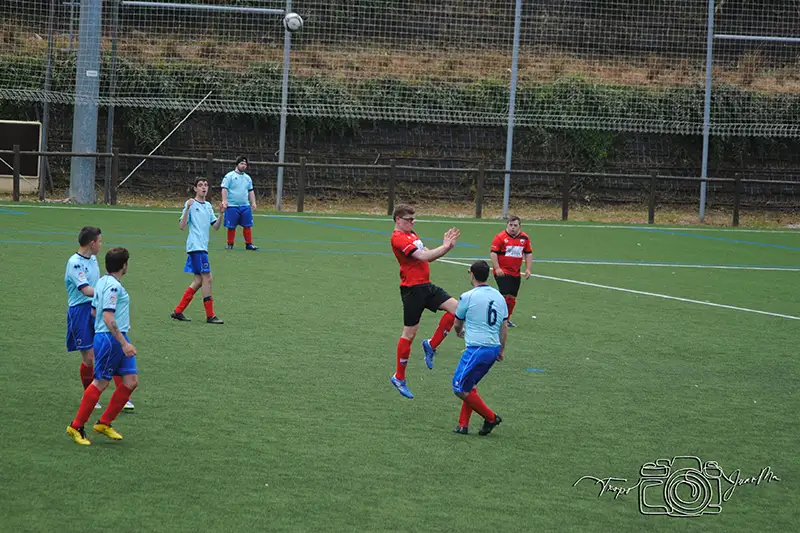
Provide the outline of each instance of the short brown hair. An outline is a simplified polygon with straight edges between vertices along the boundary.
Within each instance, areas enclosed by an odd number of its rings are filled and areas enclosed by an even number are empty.
[[[521,226],[521,220],[519,216],[513,215],[515,216],[510,216],[507,221],[507,223],[513,222],[515,221],[520,223]]]
[[[121,271],[122,269],[128,261],[130,256],[127,249],[122,247],[116,247],[111,249],[106,253],[105,260],[106,271],[109,273],[115,273]]]
[[[399,204],[394,210],[393,215],[393,219],[396,221],[397,218],[401,218],[406,216],[415,214],[415,210],[412,206],[405,204]]]
[[[91,242],[96,241],[101,234],[100,228],[87,226],[81,229],[78,236],[78,242],[80,246],[88,246]]]

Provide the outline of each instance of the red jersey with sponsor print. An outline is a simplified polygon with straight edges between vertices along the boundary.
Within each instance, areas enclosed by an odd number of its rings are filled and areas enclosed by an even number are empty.
[[[415,259],[411,255],[417,250],[424,250],[424,245],[417,235],[413,232],[406,233],[395,229],[392,235],[391,240],[392,249],[400,265],[400,273],[401,285],[406,287],[430,283],[430,267],[428,262]]]
[[[504,230],[495,236],[492,242],[491,251],[498,255],[498,262],[501,269],[508,275],[516,277],[520,277],[520,270],[524,255],[532,253],[530,239],[527,234],[521,232],[515,237],[511,236],[508,232]]]

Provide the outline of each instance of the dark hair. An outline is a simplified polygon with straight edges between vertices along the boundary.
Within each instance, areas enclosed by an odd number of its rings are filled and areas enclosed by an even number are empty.
[[[244,162],[249,164],[247,157],[243,156],[240,156],[236,158],[236,163],[237,167],[240,163]]]
[[[86,246],[97,239],[102,233],[99,227],[94,227],[86,226],[81,229],[78,236],[78,242],[80,246]]]
[[[394,210],[393,215],[393,219],[396,221],[397,218],[401,218],[406,216],[415,214],[415,210],[412,206],[405,204],[399,204]]]
[[[521,226],[521,220],[519,216],[510,216],[507,221],[507,223],[513,222],[515,221],[520,223]]]
[[[484,260],[476,260],[470,267],[470,271],[478,282],[486,282],[488,278],[490,270],[489,264]]]
[[[127,249],[122,247],[116,247],[111,249],[106,253],[105,260],[105,265],[107,273],[115,273],[121,271],[129,259],[130,255]]]
[[[202,181],[204,181],[208,183],[208,179],[206,177],[198,176],[200,177],[196,177],[193,184],[193,187],[195,187]]]

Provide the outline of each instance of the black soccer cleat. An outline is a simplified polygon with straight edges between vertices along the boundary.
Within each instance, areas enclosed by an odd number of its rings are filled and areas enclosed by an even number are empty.
[[[232,250],[233,248],[233,244],[226,244],[226,250]]]
[[[255,251],[259,249],[258,247],[251,243],[250,244],[246,244],[246,250]]]
[[[468,426],[456,426],[453,431],[455,433],[463,435],[467,435],[468,433]]]
[[[484,421],[482,426],[478,433],[480,436],[485,436],[492,432],[493,429],[503,421],[500,415],[495,413],[495,422]]]
[[[514,323],[509,320],[507,320],[507,327],[511,328],[516,327],[517,327],[515,323]]]
[[[176,319],[174,320],[189,322],[191,321],[191,319],[187,317],[182,313],[177,313],[173,312],[171,315],[171,318]]]
[[[212,324],[224,324],[224,321],[220,319],[215,315],[216,316],[208,317],[207,319],[207,323]]]

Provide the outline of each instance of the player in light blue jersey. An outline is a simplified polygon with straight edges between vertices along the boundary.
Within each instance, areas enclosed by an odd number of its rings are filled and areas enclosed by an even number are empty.
[[[68,299],[66,346],[68,352],[80,351],[82,358],[80,369],[80,375],[84,390],[92,381],[94,358],[93,346],[94,328],[94,320],[91,303],[94,295],[94,287],[100,276],[96,255],[100,252],[103,242],[100,228],[87,226],[81,229],[78,236],[79,250],[68,259],[64,278]]]
[[[222,219],[217,217],[211,204],[206,199],[208,192],[208,181],[204,178],[197,178],[194,183],[195,197],[186,202],[179,221],[179,226],[182,231],[188,227],[186,250],[188,256],[183,271],[194,274],[194,278],[171,315],[173,319],[181,321],[191,321],[183,313],[193,298],[198,289],[202,288],[203,299],[207,322],[213,324],[225,323],[216,316],[213,309],[212,288],[212,278],[208,254],[209,234],[210,228],[219,229]]]
[[[253,212],[256,208],[256,200],[252,180],[245,171],[248,167],[248,161],[246,157],[240,155],[236,160],[236,166],[234,170],[227,173],[224,177],[221,185],[222,203],[222,209],[224,213],[225,225],[227,229],[227,249],[232,249],[234,245],[236,228],[242,226],[246,250],[259,250],[252,242]]]
[[[84,426],[101,395],[114,376],[121,376],[121,383],[118,383],[107,407],[98,421],[93,427],[94,431],[115,440],[121,440],[122,437],[111,425],[124,407],[134,389],[138,386],[138,374],[136,366],[136,349],[130,342],[127,335],[130,328],[130,297],[120,281],[128,270],[129,253],[127,249],[117,247],[108,251],[105,258],[106,275],[99,279],[95,287],[92,304],[96,311],[94,343],[95,355],[94,378],[91,384],[85,389],[81,403],[75,418],[65,431],[77,444],[86,445],[92,444],[86,437]]]
[[[478,435],[487,435],[502,421],[501,417],[489,408],[478,394],[477,384],[488,372],[497,360],[503,360],[508,328],[507,324],[508,310],[504,297],[495,289],[487,284],[490,268],[486,261],[478,260],[471,265],[469,271],[473,289],[462,294],[459,300],[454,328],[458,336],[465,338],[466,347],[453,377],[453,391],[463,402],[456,433],[467,435],[470,417],[474,409],[485,419]]]

